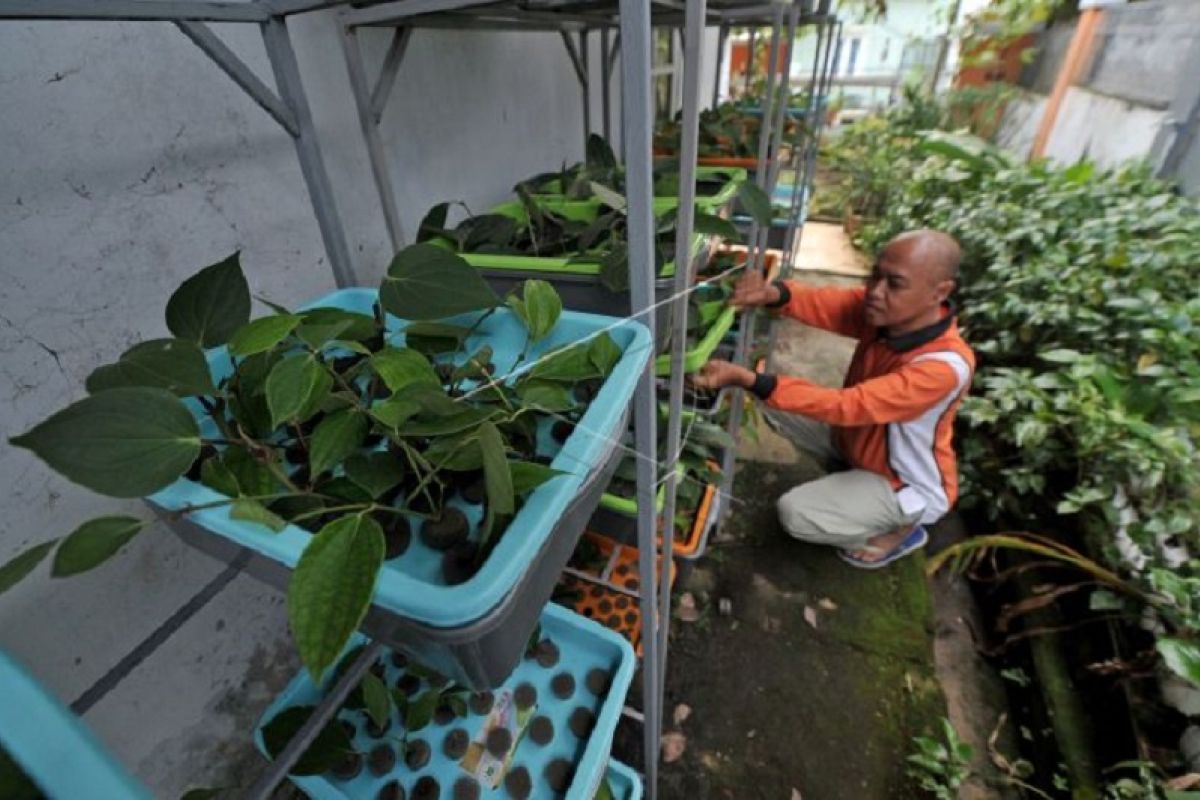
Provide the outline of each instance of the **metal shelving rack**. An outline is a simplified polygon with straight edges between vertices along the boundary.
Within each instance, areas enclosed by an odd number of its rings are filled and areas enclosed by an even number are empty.
[[[779,152],[786,101],[772,110],[781,34],[786,16],[788,55],[798,24],[817,26],[826,51],[824,78],[837,20],[826,12],[812,13],[812,0],[590,0],[533,0],[498,2],[475,0],[169,0],[0,0],[0,20],[156,21],[174,24],[291,136],[337,287],[356,284],[349,246],[333,194],[288,29],[290,16],[341,6],[341,41],[390,241],[397,249],[405,243],[378,126],[414,28],[556,31],[561,35],[581,86],[585,133],[591,128],[589,32],[600,33],[602,130],[607,137],[611,129],[610,80],[618,51],[622,60],[621,123],[625,160],[632,315],[653,330],[654,243],[651,79],[652,27],[667,26],[681,30],[684,43],[683,134],[679,156],[681,193],[676,252],[685,252],[692,233],[703,29],[719,25],[722,50],[729,28],[772,26],[767,99],[760,136],[757,181],[769,194],[779,170],[768,156]],[[633,402],[639,515],[638,526],[643,630],[643,724],[648,797],[656,796],[670,610],[669,580],[659,580],[655,562],[657,466],[656,398],[652,358],[641,376]],[[378,645],[367,648],[278,758],[264,771],[247,796],[267,798],[378,654]],[[670,453],[679,451],[683,379],[682,369],[690,269],[676,270],[667,446]],[[207,23],[242,23],[259,25],[278,90],[272,90],[213,31]],[[369,86],[358,38],[361,28],[392,28],[392,37],[378,79]],[[767,231],[751,227],[750,267],[761,269]],[[670,520],[674,514],[676,470],[667,469],[665,515]],[[737,355],[744,361],[754,320],[745,318]],[[741,417],[741,394],[736,392],[730,430],[736,432]],[[671,537],[662,537],[662,569],[670,569]],[[810,177],[815,135],[809,137],[805,174]],[[727,454],[725,492],[731,487],[733,453]]]

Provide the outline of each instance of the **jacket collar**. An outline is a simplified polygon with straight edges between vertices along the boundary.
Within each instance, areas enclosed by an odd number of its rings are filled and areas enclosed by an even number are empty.
[[[944,334],[954,324],[957,313],[957,309],[953,301],[946,301],[943,305],[943,317],[936,322],[928,326],[893,337],[887,334],[886,329],[880,328],[878,332],[878,339],[891,349],[898,352],[907,352],[933,341]]]

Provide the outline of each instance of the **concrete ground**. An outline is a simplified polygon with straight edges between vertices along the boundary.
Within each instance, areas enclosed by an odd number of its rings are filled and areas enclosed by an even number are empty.
[[[693,800],[771,798],[791,800],[878,800],[927,796],[907,773],[906,756],[914,751],[913,736],[938,734],[945,716],[975,749],[974,767],[979,774],[963,791],[961,798],[1006,797],[1010,792],[992,769],[987,740],[1000,719],[1004,690],[974,648],[971,627],[978,624],[970,595],[958,578],[925,578],[925,554],[917,554],[876,573],[852,569],[828,549],[791,541],[776,521],[775,499],[790,487],[823,474],[816,462],[755,420],[754,435],[742,438],[734,486],[735,504],[706,556],[677,585],[675,594],[691,593],[700,616],[696,621],[673,620],[668,671],[660,797]],[[775,356],[775,370],[838,387],[853,351],[853,341],[784,321]],[[614,754],[641,763],[641,727],[630,722],[620,732]],[[833,234],[820,241],[834,243],[830,259],[810,249],[808,263],[816,266],[844,258],[848,244]],[[853,285],[860,280],[823,272],[801,272],[799,280],[813,284]],[[950,518],[935,530],[934,547],[963,534]]]

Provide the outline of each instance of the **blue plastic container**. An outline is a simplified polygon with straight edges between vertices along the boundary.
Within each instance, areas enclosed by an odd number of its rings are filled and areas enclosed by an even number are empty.
[[[64,707],[35,680],[4,652],[0,652],[0,744],[13,760],[48,798],[120,798],[124,800],[151,800],[152,795],[106,753],[99,742],[77,717]]]
[[[609,786],[613,793],[614,800],[641,800],[643,793],[643,785],[642,778],[633,769],[618,761],[610,760],[607,775]]]
[[[638,323],[566,310],[552,333],[530,351],[530,359],[605,329],[624,353],[561,449],[545,431],[540,449],[553,457],[552,468],[565,472],[532,491],[480,571],[464,583],[450,587],[441,583],[439,555],[415,537],[406,555],[383,565],[363,630],[386,644],[405,651],[461,683],[477,688],[495,686],[508,675],[552,590],[556,579],[617,464],[617,442],[626,425],[629,403],[638,378],[653,350],[647,329]],[[188,543],[226,560],[248,553],[247,570],[282,589],[312,535],[306,530],[292,524],[277,534],[230,518],[228,506],[209,508],[177,520],[168,512],[221,499],[221,495],[196,482],[182,479],[147,499]],[[512,369],[527,337],[523,325],[510,311],[501,308],[478,327],[464,348],[468,353],[487,343],[493,348],[493,361],[500,375]],[[335,307],[370,315],[377,291],[348,288],[320,298],[306,307]],[[232,370],[224,347],[208,352],[209,365],[218,381]],[[389,342],[402,346],[404,321],[388,318]],[[209,436],[217,433],[197,403],[191,406]],[[449,321],[470,325],[476,314]]]
[[[553,739],[543,747],[530,740],[527,730],[516,746],[512,767],[525,766],[533,780],[533,799],[563,797],[552,792],[542,777],[546,765],[556,759],[566,759],[574,764],[574,777],[565,795],[568,800],[591,800],[610,766],[611,743],[637,659],[626,639],[602,626],[551,603],[540,617],[542,639],[549,638],[559,649],[559,662],[548,669],[525,657],[498,691],[511,691],[528,681],[537,690],[537,715],[549,716],[555,731]],[[315,800],[373,800],[382,785],[397,779],[410,797],[416,780],[428,774],[439,782],[442,797],[449,797],[455,780],[468,774],[442,752],[443,737],[453,728],[464,728],[473,741],[485,723],[485,716],[473,713],[441,725],[434,721],[412,734],[412,739],[423,739],[431,748],[431,760],[418,771],[409,770],[400,757],[391,773],[378,778],[365,768],[352,780],[342,781],[329,774],[290,777],[290,781]],[[318,704],[334,679],[330,675],[322,686],[315,685],[305,671],[294,679],[264,713],[255,740],[265,754],[260,728],[288,707]],[[343,709],[337,718],[355,723],[354,746],[365,755],[383,742],[396,748],[404,730],[393,709],[392,728],[381,738],[369,738],[361,714]],[[596,722],[586,739],[575,738],[567,722],[572,712],[581,705],[592,711]],[[565,671],[575,677],[575,693],[567,700],[558,700],[550,689],[551,678]],[[589,692],[585,681],[589,670],[600,668],[610,675],[609,689],[601,698]],[[381,660],[386,666],[385,682],[392,687],[401,673],[385,652]],[[511,797],[502,784],[496,790],[481,786],[483,797],[500,799]],[[356,636],[348,650],[366,641],[365,637]],[[640,782],[636,781],[637,793],[617,796],[640,798]],[[628,776],[618,775],[617,781],[623,785]],[[428,682],[423,680],[419,692],[428,689]]]

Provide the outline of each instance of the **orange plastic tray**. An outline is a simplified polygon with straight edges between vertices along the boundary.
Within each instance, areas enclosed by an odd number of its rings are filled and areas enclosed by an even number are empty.
[[[619,633],[630,641],[639,656],[642,654],[642,623],[639,602],[640,582],[638,557],[638,548],[618,544],[603,536],[589,532],[583,535],[604,556],[605,564],[600,573],[582,571],[578,574],[565,571],[559,581],[559,587],[577,592],[579,596],[571,602],[576,613],[594,620]],[[673,587],[676,574],[673,561],[668,576]],[[660,555],[655,563],[662,563]]]
[[[763,262],[767,268],[766,281],[771,282],[778,278],[782,265],[783,251],[776,249],[764,249]],[[741,256],[736,263],[740,264],[745,262],[748,256],[749,248],[745,245],[721,245],[711,254],[714,256],[725,253]],[[698,274],[696,278],[697,282],[702,279]]]
[[[697,165],[703,166],[743,168],[753,170],[758,167],[758,157],[710,156],[697,156]],[[656,147],[653,151],[653,155],[659,157],[676,157],[675,151]],[[789,152],[784,152],[776,159],[781,162],[785,162],[790,156]]]

